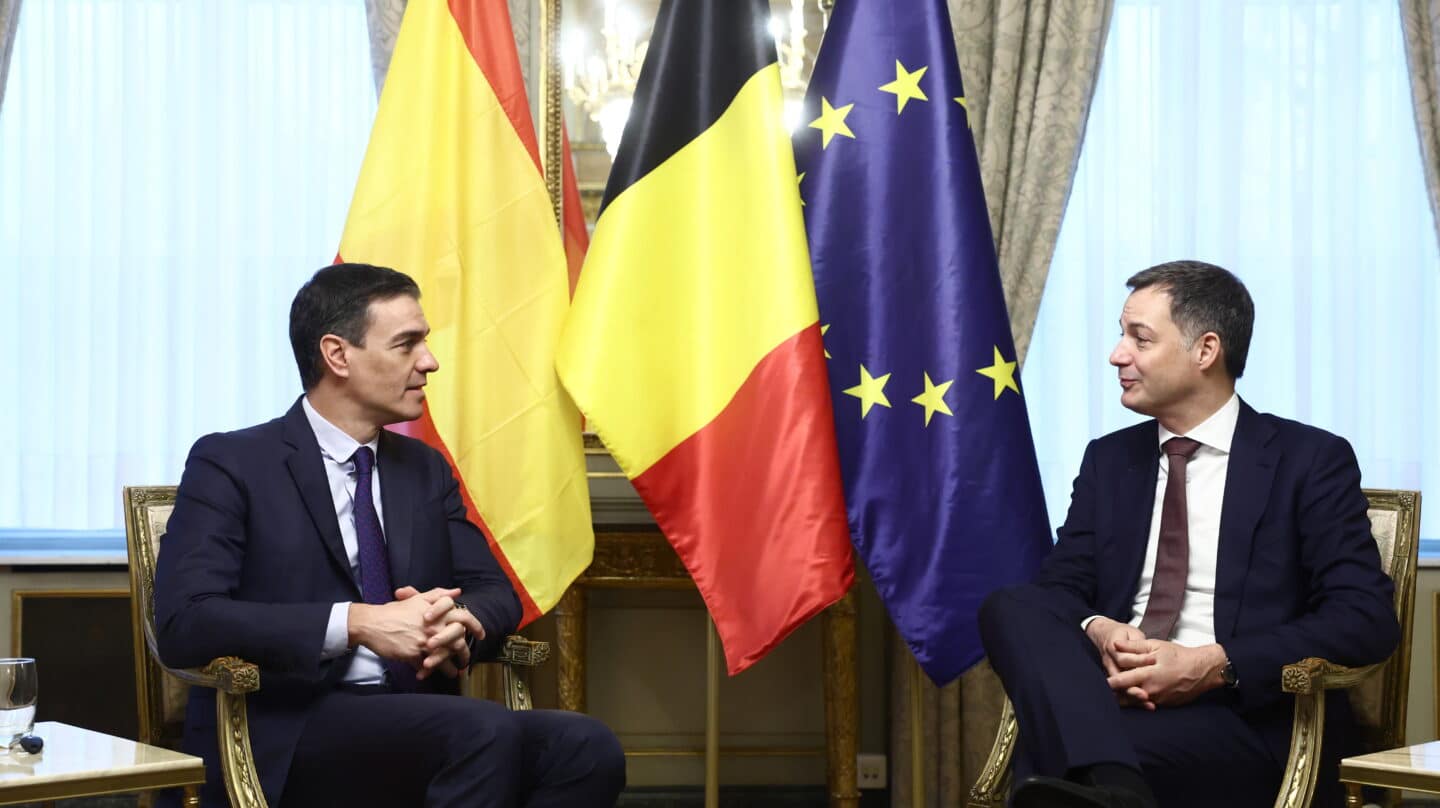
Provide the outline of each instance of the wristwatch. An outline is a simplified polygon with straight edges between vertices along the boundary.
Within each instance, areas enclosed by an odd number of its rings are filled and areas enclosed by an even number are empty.
[[[1232,662],[1227,657],[1225,665],[1221,671],[1222,680],[1226,687],[1234,689],[1238,687],[1239,681]]]

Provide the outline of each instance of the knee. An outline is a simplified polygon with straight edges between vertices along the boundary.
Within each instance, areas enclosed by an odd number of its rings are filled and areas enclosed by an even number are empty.
[[[1010,587],[994,591],[983,601],[977,616],[983,644],[989,649],[993,641],[1002,637],[1012,629],[1016,612],[1025,607],[1019,592],[1020,587]]]
[[[567,724],[561,736],[563,744],[568,747],[568,756],[599,801],[618,797],[626,782],[626,765],[623,750],[617,737],[605,724],[589,716],[575,715]]]
[[[493,760],[502,757],[513,757],[518,765],[525,734],[514,713],[490,702],[477,699],[456,700],[456,705],[463,714],[461,719],[445,723],[445,747],[451,759],[469,759],[483,757]]]

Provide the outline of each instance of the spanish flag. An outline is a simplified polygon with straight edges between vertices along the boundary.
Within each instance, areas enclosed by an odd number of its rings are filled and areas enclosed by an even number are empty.
[[[470,516],[481,527],[520,594],[526,623],[552,607],[592,559],[594,542],[578,412],[557,380],[554,356],[571,289],[566,253],[542,176],[537,145],[505,0],[410,0],[404,16],[341,243],[343,260],[390,266],[414,276],[422,291],[432,348],[442,367],[427,384],[427,415],[402,429],[442,451],[456,471]]]
[[[556,360],[563,382],[634,485],[691,573],[717,626],[732,675],[754,663],[803,622],[843,596],[854,577],[818,314],[789,134],[783,125],[781,85],[765,0],[667,0],[662,4]]]

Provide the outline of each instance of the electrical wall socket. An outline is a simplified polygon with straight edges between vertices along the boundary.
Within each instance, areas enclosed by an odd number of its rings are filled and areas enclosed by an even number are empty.
[[[887,787],[887,759],[885,754],[867,754],[863,753],[857,755],[857,784],[859,789],[881,789]]]

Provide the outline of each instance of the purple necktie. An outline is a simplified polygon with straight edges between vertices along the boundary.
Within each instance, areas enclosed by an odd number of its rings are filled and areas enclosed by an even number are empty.
[[[359,559],[361,594],[367,604],[383,605],[394,600],[394,589],[383,531],[374,503],[372,488],[372,473],[375,461],[373,449],[362,445],[352,457],[357,475],[357,482],[353,511]],[[382,658],[392,686],[397,691],[414,691],[416,682],[413,669],[406,663]]]
[[[1169,640],[1177,623],[1185,593],[1189,560],[1188,527],[1188,511],[1186,497],[1186,469],[1188,461],[1201,444],[1190,438],[1176,437],[1166,441],[1162,447],[1169,458],[1169,469],[1164,494],[1155,568],[1146,609],[1139,628],[1150,639]]]

